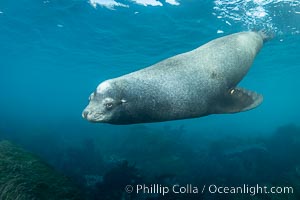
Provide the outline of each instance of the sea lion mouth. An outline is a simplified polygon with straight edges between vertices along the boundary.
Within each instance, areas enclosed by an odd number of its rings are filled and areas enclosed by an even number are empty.
[[[86,119],[91,122],[100,122],[104,120],[105,116],[103,113],[90,111],[85,109],[82,113],[82,117]]]
[[[92,118],[91,116],[92,120],[89,121],[91,121],[98,122],[103,121],[104,117],[104,114],[102,113],[97,113],[93,114]]]

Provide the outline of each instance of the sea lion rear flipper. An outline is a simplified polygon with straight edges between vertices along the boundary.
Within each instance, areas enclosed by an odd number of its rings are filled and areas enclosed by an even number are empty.
[[[225,95],[223,99],[222,97],[220,101],[218,104],[214,109],[213,113],[233,113],[245,111],[252,109],[256,107],[261,104],[263,100],[263,96],[255,92],[251,91],[241,88],[232,88],[234,89],[230,89]]]

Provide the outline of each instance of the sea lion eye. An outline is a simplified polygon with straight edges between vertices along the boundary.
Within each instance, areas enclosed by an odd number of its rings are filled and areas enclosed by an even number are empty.
[[[113,105],[112,103],[105,103],[105,106],[107,109],[111,109]]]

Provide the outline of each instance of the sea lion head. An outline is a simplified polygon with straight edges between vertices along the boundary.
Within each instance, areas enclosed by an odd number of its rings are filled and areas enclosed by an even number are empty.
[[[84,109],[81,116],[91,122],[104,123],[111,123],[113,124],[118,122],[124,111],[124,104],[126,104],[126,100],[122,97],[121,93],[116,84],[111,80],[106,80],[98,85],[97,89],[89,96],[89,102],[88,106]]]

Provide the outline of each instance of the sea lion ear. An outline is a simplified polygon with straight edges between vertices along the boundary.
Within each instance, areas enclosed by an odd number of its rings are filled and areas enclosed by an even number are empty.
[[[210,112],[216,114],[227,113],[233,113],[245,111],[250,110],[256,107],[262,103],[263,99],[262,95],[258,94],[258,93],[241,88],[232,88],[225,94],[223,98],[220,98],[220,103],[219,101],[215,107],[214,105],[213,111]]]

